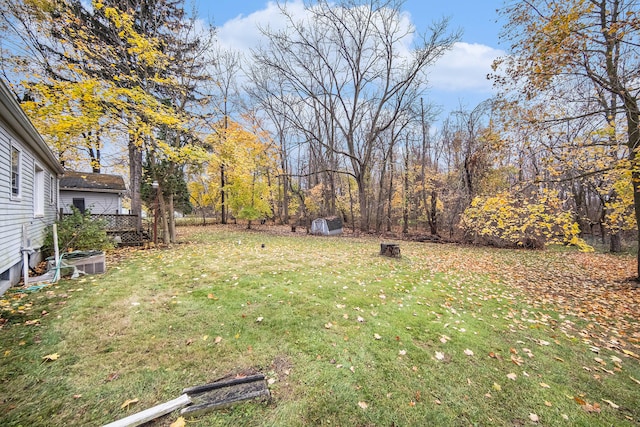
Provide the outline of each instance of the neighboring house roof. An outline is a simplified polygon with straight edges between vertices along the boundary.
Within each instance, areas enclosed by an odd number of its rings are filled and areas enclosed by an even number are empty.
[[[2,79],[0,79],[0,116],[5,120],[7,124],[22,140],[26,144],[52,169],[59,174],[63,172],[63,169],[56,157],[44,141],[30,120],[24,112],[13,93]]]
[[[126,191],[126,187],[122,176],[105,174],[83,172],[65,171],[60,181],[60,190],[82,191],[95,192],[121,193]]]

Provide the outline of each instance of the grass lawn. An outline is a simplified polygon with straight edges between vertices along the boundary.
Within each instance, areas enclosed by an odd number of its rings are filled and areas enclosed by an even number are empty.
[[[435,244],[400,242],[402,258],[379,257],[379,238],[330,237],[326,238],[207,227],[181,229],[181,243],[168,248],[115,252],[105,274],[62,282],[33,293],[7,292],[0,303],[0,426],[99,426],[180,396],[183,388],[207,383],[225,376],[262,372],[268,377],[272,399],[267,403],[251,402],[185,420],[188,426],[417,426],[524,425],[619,426],[640,424],[640,290],[633,290],[623,281],[635,270],[633,257],[558,251],[514,251]],[[149,424],[167,427],[179,418],[177,411]]]

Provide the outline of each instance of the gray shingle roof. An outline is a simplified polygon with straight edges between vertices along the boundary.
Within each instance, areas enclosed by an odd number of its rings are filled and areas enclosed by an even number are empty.
[[[60,190],[77,190],[103,192],[123,192],[127,190],[124,181],[121,175],[115,175],[92,173],[82,172],[66,171],[60,180]]]

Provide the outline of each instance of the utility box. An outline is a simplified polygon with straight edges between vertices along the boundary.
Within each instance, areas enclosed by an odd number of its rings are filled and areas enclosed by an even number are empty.
[[[63,265],[72,266],[86,274],[102,274],[106,272],[106,260],[105,253],[101,251],[73,251],[75,252],[64,253],[62,259]],[[48,258],[49,262],[53,264],[52,258]]]

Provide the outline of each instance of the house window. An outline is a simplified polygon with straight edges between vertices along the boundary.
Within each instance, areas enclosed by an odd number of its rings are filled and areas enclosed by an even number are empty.
[[[50,174],[49,177],[50,177],[49,196],[49,200],[50,206],[54,204],[56,199],[55,196],[55,181],[54,176]]]
[[[45,185],[44,187],[45,179],[45,171],[41,167],[36,164],[34,170],[34,179],[33,198],[34,216],[39,217],[44,216],[45,192]]]
[[[16,198],[20,197],[21,171],[21,153],[16,147],[12,146],[11,149],[11,193],[12,197]]]
[[[73,206],[76,208],[83,214],[85,213],[85,202],[84,198],[73,198]]]

